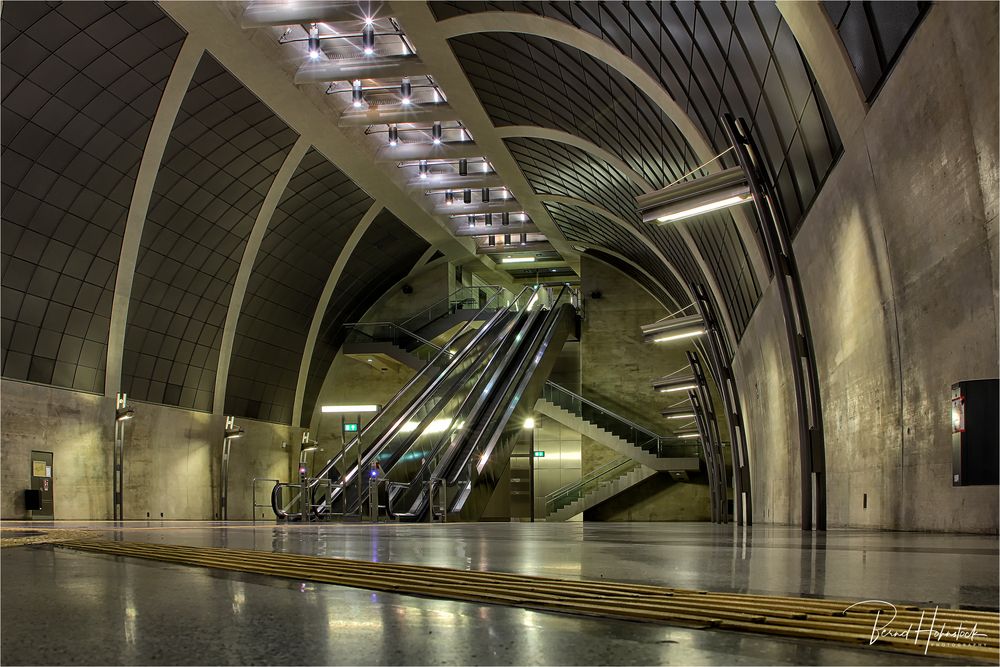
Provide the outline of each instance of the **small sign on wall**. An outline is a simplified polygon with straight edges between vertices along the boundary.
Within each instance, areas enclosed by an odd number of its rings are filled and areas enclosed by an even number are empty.
[[[37,477],[45,477],[49,476],[46,470],[47,466],[45,461],[33,460],[32,463],[32,476]]]

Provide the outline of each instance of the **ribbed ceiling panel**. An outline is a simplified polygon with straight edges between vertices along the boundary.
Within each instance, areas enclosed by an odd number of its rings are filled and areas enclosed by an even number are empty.
[[[312,355],[303,403],[302,426],[308,426],[319,394],[332,362],[346,335],[343,326],[345,322],[359,321],[364,314],[384,293],[392,285],[408,275],[429,245],[388,211],[383,211],[374,220],[347,263],[324,315],[318,340]]]
[[[126,332],[122,382],[129,395],[137,399],[210,411],[222,333],[234,281],[256,215],[274,177],[298,135],[212,57],[205,52],[197,68],[173,128],[155,184],[139,252]]]
[[[143,150],[166,82],[186,34],[151,2],[108,3],[96,2],[5,2],[2,14],[2,155],[0,173],[2,184],[2,335],[3,376],[89,391],[103,392],[112,302],[124,227]]]
[[[296,385],[307,334],[318,302],[333,267],[349,237],[374,201],[314,148],[305,155],[289,183],[264,235],[250,279],[237,329],[227,384],[226,414],[291,424]]]

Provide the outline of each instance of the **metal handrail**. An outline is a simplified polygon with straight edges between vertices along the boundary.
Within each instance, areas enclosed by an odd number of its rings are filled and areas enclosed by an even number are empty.
[[[546,495],[545,498],[546,503],[557,497],[584,485],[591,481],[599,478],[607,473],[612,471],[627,464],[634,466],[641,465],[628,456],[623,456],[612,460],[596,468],[580,478]]]
[[[270,504],[265,504],[261,505],[256,503],[256,486],[257,482],[262,481],[273,482],[276,486],[280,481],[280,479],[274,478],[264,478],[254,477],[251,481],[251,495],[252,503],[251,518],[253,523],[255,523],[256,509],[260,507],[270,507]]]
[[[438,350],[442,349],[440,346],[408,329],[394,322],[382,321],[374,322],[356,322],[344,323],[343,326],[354,329],[359,329],[366,326],[385,326],[393,328],[408,336],[413,338],[422,343]],[[452,355],[455,353],[449,350],[449,354]]]
[[[473,320],[468,320],[460,328],[426,365],[425,370],[414,375],[389,401],[382,409],[381,414],[384,414],[400,400],[402,396],[422,378],[427,369],[433,368],[438,360],[451,346],[471,325]],[[312,488],[316,484],[317,480],[327,475],[332,468],[341,460],[348,448],[356,443],[360,444],[362,438],[374,425],[378,421],[377,417],[368,422],[351,442],[346,444],[342,452],[328,462],[317,476],[306,488]],[[272,508],[278,516],[283,518],[289,515],[286,507],[279,510],[275,500],[282,487],[282,484],[276,484],[272,491]],[[478,313],[482,315],[490,306],[500,295],[499,291],[490,298]],[[532,289],[526,285],[511,302],[515,304],[522,294]],[[433,380],[425,391],[436,388],[437,384]],[[449,364],[449,368],[460,360],[456,358]],[[405,416],[396,421],[401,424],[405,420]],[[442,377],[447,373],[440,373],[438,378]]]
[[[601,412],[612,417],[628,426],[649,436],[658,440],[666,440],[670,437],[657,434],[642,426],[597,404],[592,401],[581,396],[549,380],[546,385],[554,388],[566,394],[575,399],[587,404]]]
[[[629,457],[625,456],[611,461],[597,468],[578,480],[570,483],[545,496],[545,502],[546,514],[553,512],[558,500],[571,495],[592,483],[599,486],[603,478],[612,476],[616,478],[624,474],[621,470],[625,468],[634,468],[640,465]],[[585,494],[581,491],[580,498]]]
[[[421,317],[426,313],[431,311],[442,303],[446,303],[450,307],[453,297],[463,291],[476,289],[485,290],[494,290],[497,296],[507,289],[499,285],[484,285],[482,286],[464,286],[458,288],[445,297],[439,299],[415,314],[400,322],[400,325],[405,325]]]

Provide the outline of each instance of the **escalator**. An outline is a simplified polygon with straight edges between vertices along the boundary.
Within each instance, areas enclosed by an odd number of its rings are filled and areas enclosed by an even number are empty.
[[[389,469],[387,476],[388,509],[391,517],[406,521],[422,521],[441,515],[460,520],[477,520],[481,518],[497,484],[509,464],[511,451],[521,435],[525,418],[529,416],[563,344],[575,327],[576,313],[573,292],[564,286],[557,295],[544,288],[537,293],[516,327],[501,343],[502,354],[496,355],[471,391],[455,402],[457,409],[448,419],[448,428],[438,433],[430,451],[404,458],[402,464]]]
[[[367,484],[361,473],[375,468],[376,461],[387,470],[407,451],[417,452],[429,429],[432,433],[442,423],[434,421],[439,413],[447,408],[450,400],[476,382],[485,370],[496,349],[523,316],[538,289],[526,288],[504,307],[496,307],[501,295],[497,293],[482,306],[481,311],[493,310],[493,314],[475,331],[471,330],[472,319],[459,329],[428,364],[396,394],[371,422],[336,456],[327,463],[316,477],[297,484],[277,484],[272,491],[272,508],[279,519],[301,519],[304,512],[320,516],[333,516],[339,512],[351,514],[364,498]],[[457,353],[450,352],[460,341],[466,341]]]

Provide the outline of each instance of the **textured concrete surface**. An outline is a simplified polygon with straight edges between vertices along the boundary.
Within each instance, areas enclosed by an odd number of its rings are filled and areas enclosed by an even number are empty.
[[[660,415],[660,410],[681,399],[669,398],[652,390],[650,381],[680,368],[689,369],[683,346],[645,344],[642,339],[641,325],[651,323],[670,314],[634,281],[617,270],[597,260],[583,256],[581,263],[581,291],[586,299],[585,316],[581,331],[582,395],[598,404],[659,434],[669,434],[668,421]],[[602,516],[626,520],[630,517],[647,520],[695,520],[708,513],[708,495],[704,495],[704,508],[697,507],[700,494],[695,493],[678,505],[681,494],[670,492],[670,485],[647,481],[645,491],[620,494],[600,505]],[[582,471],[584,475],[619,456],[614,451],[584,436],[582,447]],[[594,291],[601,292],[601,299],[590,298]],[[584,515],[587,520],[593,516],[596,508]],[[630,508],[632,502],[639,502],[642,507]],[[690,514],[678,511],[680,507],[688,508]],[[726,427],[724,420],[719,427],[724,431]],[[722,404],[716,395],[717,406]]]
[[[702,474],[692,474],[688,482],[674,481],[667,473],[658,473],[584,513],[584,521],[618,521],[622,522],[641,521],[711,521],[707,480]]]
[[[834,526],[989,532],[998,531],[997,487],[951,487],[950,385],[958,380],[997,376],[997,86],[997,5],[992,3],[943,3],[934,6],[916,32],[855,135],[843,137],[845,150],[808,214],[794,243],[809,311],[820,377],[827,447],[829,523]],[[738,349],[736,366],[749,428],[756,521],[798,522],[798,459],[791,389],[777,297],[772,285],[766,292]]]
[[[114,400],[90,394],[3,379],[0,430],[3,460],[0,517],[25,518],[22,492],[30,481],[30,450],[53,451],[53,477],[56,519],[109,519],[112,513],[112,473]],[[127,422],[124,456],[124,507],[126,519],[210,519],[218,515],[222,438],[225,417],[149,403],[133,403],[137,416]],[[299,442],[301,430],[271,423],[237,420],[247,433],[233,442],[230,471],[229,504],[231,519],[250,518],[250,480],[256,476],[289,479],[289,454]]]
[[[25,518],[23,491],[30,483],[30,454],[32,450],[53,452],[53,484],[56,519],[105,519],[111,516],[111,474],[113,439],[114,400],[92,394],[3,379],[0,383],[0,446],[3,464],[0,468],[0,516],[7,518]]]

